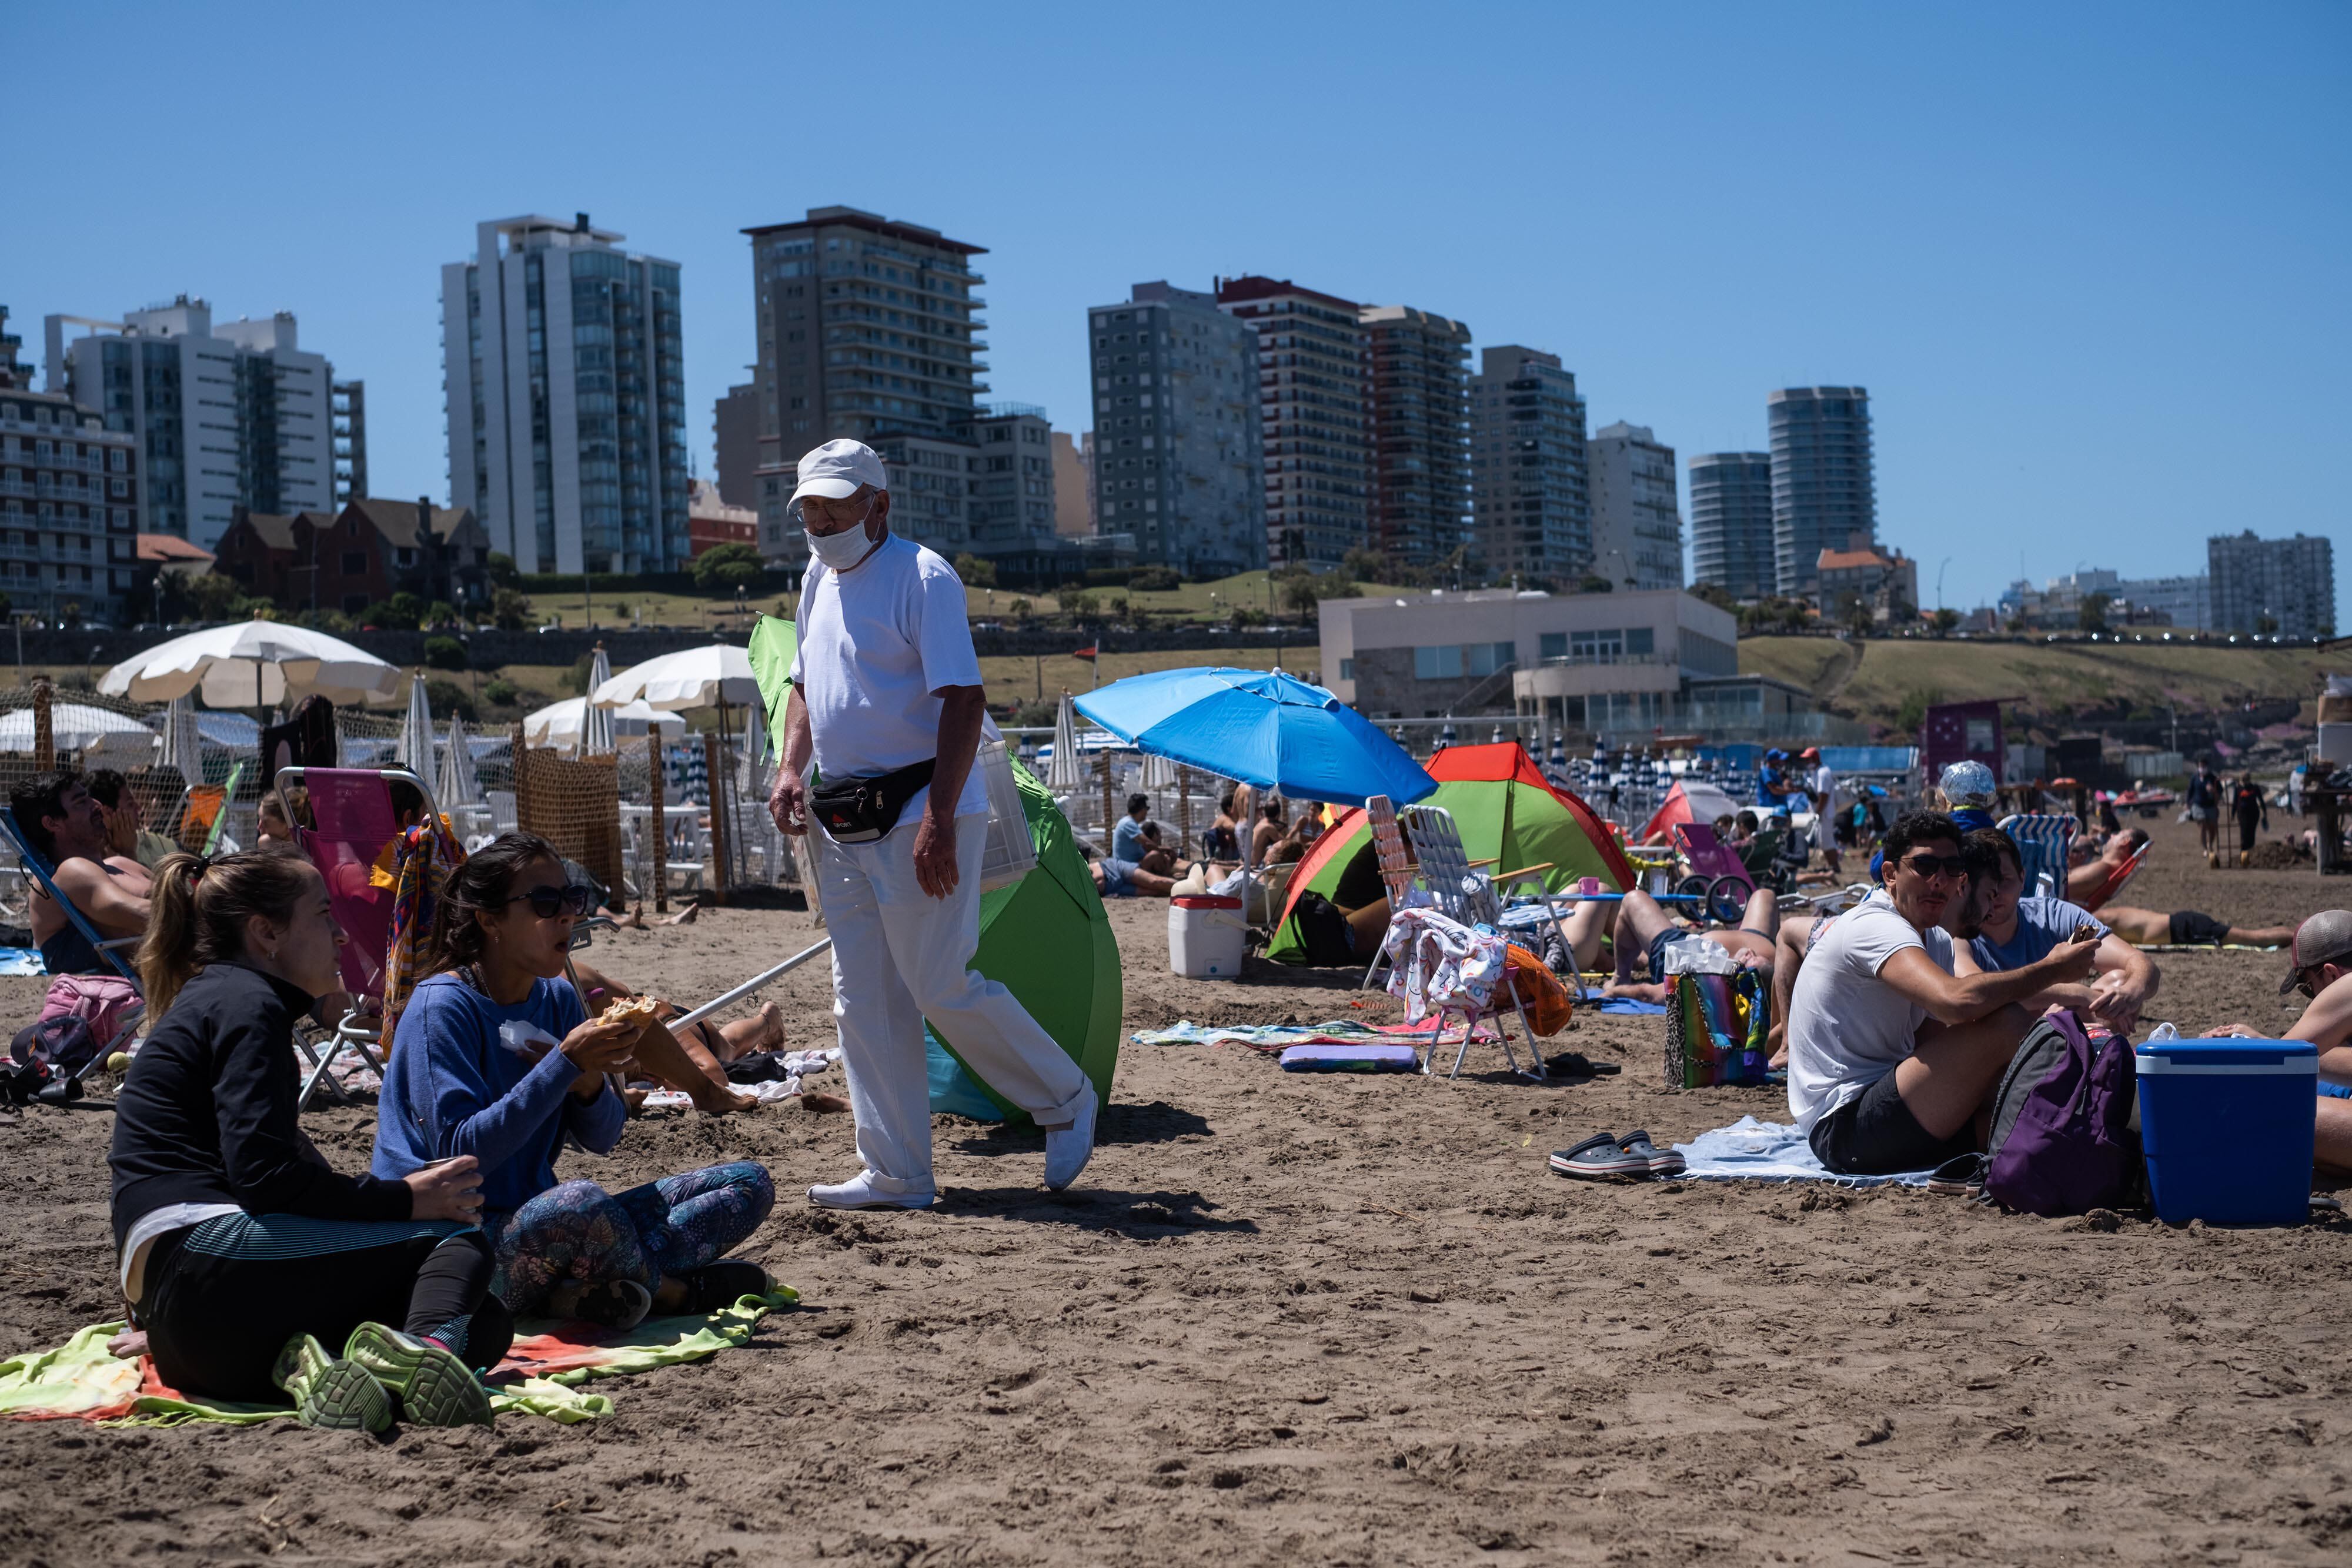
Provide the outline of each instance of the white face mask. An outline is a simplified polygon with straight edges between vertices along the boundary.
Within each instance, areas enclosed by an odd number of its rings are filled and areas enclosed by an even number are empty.
[[[875,541],[868,538],[866,528],[862,523],[831,535],[820,535],[803,530],[811,553],[820,561],[834,570],[845,570],[857,565],[875,546]]]

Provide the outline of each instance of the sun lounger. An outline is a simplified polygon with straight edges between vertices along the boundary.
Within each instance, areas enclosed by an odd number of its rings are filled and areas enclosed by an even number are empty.
[[[2135,876],[2154,847],[2152,841],[2142,845],[2109,875],[2101,885],[2080,901],[2083,907],[2094,913],[2109,901]]]
[[[2071,842],[2075,831],[2075,819],[2069,815],[2035,813],[2012,815],[1998,824],[2018,846],[2023,875],[2024,896],[2065,896]]]
[[[55,867],[36,850],[18,824],[11,808],[0,807],[0,828],[19,857],[25,874],[50,898],[71,924],[117,974],[141,994],[140,1005],[123,1017],[123,1022],[111,1040],[100,1042],[101,1051],[111,1050],[120,1042],[134,1036],[144,1021],[143,991],[128,956],[141,937],[107,938],[55,883]],[[26,919],[30,918],[28,899]]]

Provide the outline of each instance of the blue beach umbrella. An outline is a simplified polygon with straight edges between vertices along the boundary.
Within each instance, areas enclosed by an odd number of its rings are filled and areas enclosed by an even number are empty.
[[[1123,679],[1075,698],[1076,711],[1149,754],[1160,756],[1297,799],[1358,803],[1373,794],[1384,794],[1400,806],[1434,791],[1437,783],[1402,747],[1329,692],[1281,672],[1197,667],[1164,671]]]

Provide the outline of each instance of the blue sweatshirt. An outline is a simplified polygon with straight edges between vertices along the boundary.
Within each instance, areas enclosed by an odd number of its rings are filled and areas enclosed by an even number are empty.
[[[501,1039],[501,1025],[530,1026],[559,1041],[586,1019],[583,1005],[568,979],[535,980],[529,995],[519,1004],[501,1008],[449,972],[428,977],[415,989],[396,1030],[383,1092],[372,1171],[394,1179],[437,1160],[471,1154],[481,1166],[485,1226],[493,1228],[526,1201],[558,1184],[552,1162],[567,1133],[592,1153],[608,1154],[621,1135],[626,1108],[607,1085],[593,1102],[580,1103],[568,1092],[580,1071],[552,1045],[535,1062]]]

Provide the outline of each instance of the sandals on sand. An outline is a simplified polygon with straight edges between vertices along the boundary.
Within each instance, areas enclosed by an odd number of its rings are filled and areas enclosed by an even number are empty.
[[[1549,1168],[1560,1176],[1593,1179],[1606,1179],[1623,1176],[1648,1176],[1651,1173],[1648,1154],[1634,1154],[1622,1147],[1612,1134],[1600,1133],[1567,1149],[1551,1153],[1548,1162]]]
[[[1648,1173],[1654,1176],[1664,1177],[1682,1174],[1687,1168],[1685,1157],[1670,1148],[1662,1148],[1654,1145],[1646,1131],[1636,1129],[1619,1140],[1619,1147],[1628,1155],[1639,1156],[1646,1161]]]
[[[1983,1191],[1986,1156],[1977,1152],[1954,1156],[1935,1168],[1926,1185],[1928,1191],[1943,1196],[1980,1197]]]
[[[741,1260],[722,1260],[705,1266],[681,1272],[677,1277],[689,1290],[686,1312],[697,1315],[704,1315],[732,1305],[745,1296],[766,1298],[773,1288],[771,1277],[758,1266]]]

